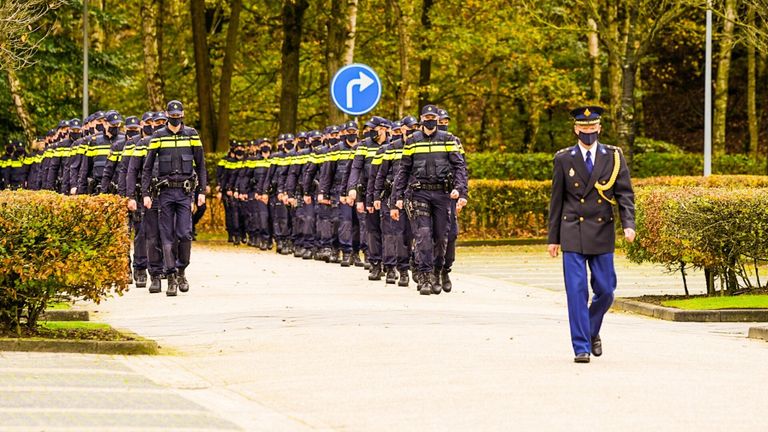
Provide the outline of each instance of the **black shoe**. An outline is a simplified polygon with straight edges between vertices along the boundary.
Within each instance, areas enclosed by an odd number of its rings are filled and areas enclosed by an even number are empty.
[[[590,361],[590,354],[588,353],[580,353],[575,356],[574,361],[576,363],[589,363]]]
[[[433,288],[431,280],[430,275],[425,273],[418,274],[418,290],[421,295],[431,295],[433,291]]]
[[[183,273],[179,273],[176,278],[178,289],[180,292],[185,293],[189,291],[189,284],[184,274]]]
[[[387,269],[386,274],[385,280],[387,284],[395,284],[397,281],[397,274],[394,268],[391,267]]]
[[[447,293],[450,293],[452,289],[452,283],[449,276],[449,272],[444,270],[441,273],[440,277],[440,281],[442,286],[442,290]]]
[[[382,272],[381,265],[379,264],[373,265],[372,263],[368,279],[372,281],[377,281],[381,280],[382,276]]]
[[[592,349],[592,354],[596,357],[598,357],[602,355],[602,344],[600,336],[599,335],[592,339],[591,343]]]
[[[354,266],[359,267],[364,267],[365,265],[361,259],[360,258],[359,253],[353,253],[352,256],[352,262]]]
[[[400,277],[398,281],[398,286],[403,287],[408,287],[409,285],[409,277],[408,270],[401,270],[399,275]]]
[[[290,241],[286,240],[283,246],[281,253],[283,255],[289,255],[293,254],[293,245]]]
[[[158,276],[153,275],[152,277],[151,275],[151,283],[149,289],[149,293],[160,293],[161,291],[161,278]]]
[[[265,251],[269,249],[268,241],[262,240],[259,243],[259,249],[263,251]]]
[[[166,293],[167,296],[176,296],[178,287],[177,282],[176,275],[174,274],[168,274],[167,277],[168,283]]]
[[[353,263],[352,255],[349,253],[342,253],[341,267],[350,267]]]
[[[293,256],[297,258],[299,258],[303,257],[304,252],[304,248],[300,247],[295,247],[293,252]]]
[[[332,249],[330,257],[329,262],[334,264],[338,264],[341,262],[339,250],[335,249]]]
[[[433,273],[428,273],[426,277],[429,278],[431,284],[432,294],[438,295],[442,292],[442,287],[438,280],[437,276]]]
[[[240,240],[241,241],[239,236],[233,236],[233,240],[232,242],[234,246],[238,246],[240,244]]]
[[[281,240],[277,240],[276,243],[276,253],[281,254],[282,252],[283,247],[283,243]]]
[[[145,288],[147,283],[147,275],[145,270],[138,270],[134,272],[135,282],[135,286],[138,288]]]
[[[228,234],[228,243],[233,243],[234,241],[233,235],[232,234]]]
[[[314,254],[312,248],[307,248],[306,250],[305,248],[303,255],[302,254],[302,259],[306,260],[310,260],[312,259]]]
[[[372,264],[366,258],[363,264],[364,269],[369,270],[373,269],[372,268]]]

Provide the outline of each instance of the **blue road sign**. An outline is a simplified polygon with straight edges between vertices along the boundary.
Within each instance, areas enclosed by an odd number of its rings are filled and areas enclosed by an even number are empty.
[[[342,67],[335,75],[331,83],[331,96],[336,106],[342,111],[350,115],[358,116],[370,112],[378,103],[381,97],[382,89],[381,81],[373,69],[366,65],[362,64],[353,64]]]

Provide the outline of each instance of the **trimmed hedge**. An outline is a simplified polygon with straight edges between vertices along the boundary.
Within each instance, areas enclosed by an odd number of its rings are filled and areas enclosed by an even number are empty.
[[[98,303],[112,292],[121,294],[130,282],[128,277],[130,244],[125,200],[115,196],[103,195],[95,197],[85,196],[68,197],[49,192],[9,191],[0,192],[0,327],[18,332],[23,324],[34,330],[40,314],[50,301],[60,299],[83,299]]]
[[[548,224],[548,211],[551,188],[551,181],[539,181],[517,180],[510,181],[490,180],[470,180],[470,198],[469,203],[459,215],[459,220],[462,236],[475,239],[519,238],[542,237],[546,235]]]
[[[663,265],[669,270],[685,272],[686,268],[704,269],[709,295],[714,294],[718,285],[729,295],[741,288],[753,288],[761,285],[758,275],[754,283],[750,276],[757,275],[757,263],[768,259],[768,191],[765,187],[755,188],[657,187],[653,188],[639,188],[636,194],[637,211],[636,218],[638,241],[627,246],[628,259],[636,263],[650,262]]]
[[[477,178],[507,180],[523,179],[534,180],[551,180],[553,155],[548,153],[521,154],[484,152],[484,153],[467,153],[467,163],[471,178]],[[659,176],[700,176],[703,172],[703,156],[699,154],[683,153],[665,153],[647,152],[634,155],[631,170],[632,178],[643,178]],[[730,175],[739,174],[762,175],[766,174],[766,159],[753,159],[746,155],[720,155],[713,158],[713,172],[719,174],[726,174]]]

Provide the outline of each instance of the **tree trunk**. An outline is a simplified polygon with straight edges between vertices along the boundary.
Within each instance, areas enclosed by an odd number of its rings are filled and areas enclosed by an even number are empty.
[[[592,98],[597,104],[601,99],[601,66],[597,28],[597,24],[593,18],[588,18],[588,25],[591,30],[588,36],[588,49],[589,55],[592,65],[592,80],[591,84]]]
[[[36,137],[35,129],[26,106],[23,96],[23,91],[19,80],[15,70],[11,67],[6,69],[9,84],[9,88],[15,109],[23,128],[25,137],[30,146],[35,141]]]
[[[755,48],[753,44],[749,43],[747,47],[748,69],[747,96],[747,104],[749,131],[749,136],[748,147],[744,151],[749,154],[754,158],[757,158],[759,154],[759,119],[757,115],[756,98],[756,83],[757,79],[756,58]],[[748,25],[752,27],[755,25],[755,15],[754,6],[750,5],[748,11]]]
[[[342,15],[342,2],[347,0],[331,0],[331,7],[327,24],[326,57],[326,68],[329,82],[341,66],[341,60],[345,50],[345,21]],[[338,124],[344,121],[344,115],[335,104],[329,92],[328,97],[328,124]]]
[[[618,16],[618,7],[617,2],[608,1],[608,21],[607,38],[611,41],[614,48],[608,51],[608,81],[610,97],[610,101],[609,112],[611,124],[611,133],[614,137],[618,136],[618,112],[621,102],[622,89],[621,88],[622,73],[621,64],[621,54],[618,47],[622,46],[620,39]]]
[[[409,60],[410,40],[409,28],[412,28],[410,15],[404,12],[401,0],[389,0],[391,6],[395,12],[397,23],[399,57],[400,77],[397,88],[397,117],[402,118],[409,109],[411,104],[408,98],[409,88],[409,74],[410,64]]]
[[[215,117],[213,99],[213,88],[211,72],[211,67],[208,48],[205,15],[205,0],[191,0],[190,4],[192,23],[192,30],[195,60],[199,117],[199,131],[205,151],[213,151],[216,142]]]
[[[728,96],[728,86],[730,67],[731,55],[734,42],[733,36],[734,30],[734,22],[736,18],[736,0],[725,0],[725,14],[720,41],[720,47],[715,85],[713,130],[713,153],[723,153],[726,149],[726,127]]]
[[[94,2],[89,2],[89,10],[95,9],[97,12],[95,17],[91,17],[89,12],[90,43],[89,46],[94,52],[102,52],[105,47],[105,38],[104,25],[99,17],[103,17],[103,6],[102,1],[96,1]]]
[[[630,9],[625,34],[624,54],[621,63],[621,73],[622,79],[621,84],[621,102],[616,121],[617,133],[617,144],[622,148],[627,159],[627,163],[631,164],[634,151],[635,125],[635,83],[638,64],[636,43],[638,14],[637,9]]]
[[[354,60],[354,56],[356,37],[356,28],[358,4],[358,0],[347,0],[346,18],[347,17],[345,38],[344,43],[344,49],[343,60],[345,65],[352,64]]]
[[[157,30],[157,21],[154,0],[142,0],[140,8],[142,31],[143,59],[143,63],[146,81],[146,85],[149,108],[154,111],[158,111],[163,109],[165,100],[162,80],[159,67],[159,56]]]
[[[281,54],[282,58],[281,69],[281,80],[280,113],[279,118],[280,134],[296,131],[299,89],[300,46],[302,35],[304,14],[309,5],[307,0],[285,0],[283,5],[282,14],[283,40]]]
[[[419,86],[419,112],[423,106],[432,102],[430,99],[429,87],[431,80],[431,71],[432,61],[431,57],[428,53],[428,40],[425,36],[422,40],[422,58],[420,61]],[[421,18],[422,32],[426,35],[431,32],[432,24],[429,16],[430,10],[435,0],[423,0]]]
[[[528,117],[526,138],[527,152],[532,154],[536,149],[537,139],[541,121],[541,111],[540,107],[541,103],[541,99],[537,85],[532,80],[529,84],[529,93],[527,106],[528,112]]]
[[[226,44],[221,74],[219,102],[219,121],[217,125],[217,139],[214,151],[224,150],[228,148],[229,137],[230,133],[230,115],[231,85],[235,58],[238,52],[238,35],[240,23],[240,14],[242,7],[242,0],[230,0],[230,16],[226,38]]]
[[[644,84],[642,72],[642,65],[638,62],[636,71],[634,92],[635,96],[634,106],[635,108],[635,136],[644,136],[644,127],[645,125],[643,99]]]
[[[163,50],[164,32],[165,0],[154,0],[157,5],[157,10],[161,12],[156,14],[156,23],[155,27],[156,29],[158,53],[158,69],[160,72],[161,80],[162,78],[163,64]]]

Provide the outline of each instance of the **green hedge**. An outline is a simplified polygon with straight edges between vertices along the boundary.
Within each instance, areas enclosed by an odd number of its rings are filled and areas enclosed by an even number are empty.
[[[69,197],[47,192],[0,192],[0,328],[19,332],[22,325],[34,330],[39,315],[52,299],[82,299],[98,302],[114,291],[120,295],[129,283],[128,277],[130,244],[125,200],[118,197],[104,195],[96,197],[84,196]]]
[[[486,180],[470,180],[470,197],[469,204],[459,215],[461,231],[464,238],[481,239],[541,237],[546,235],[548,223],[547,217],[551,187],[551,181],[536,181],[520,180],[514,181]]]
[[[471,178],[495,179],[504,180],[526,179],[531,180],[544,180],[551,179],[553,155],[548,153],[520,154],[484,152],[486,153],[467,153],[467,163]],[[684,153],[668,153],[646,152],[635,155],[631,169],[631,173],[634,178],[642,178],[660,176],[695,176],[703,174],[703,156],[698,154]],[[717,174],[741,174],[762,175],[766,173],[766,162],[764,158],[754,159],[744,155],[721,155],[713,158],[713,172]]]
[[[628,259],[638,263],[649,262],[664,265],[668,270],[683,271],[687,268],[704,269],[709,294],[714,294],[717,286],[730,295],[741,289],[754,288],[761,285],[757,270],[759,262],[768,259],[768,188],[653,187],[649,188],[639,188],[636,195],[636,220],[638,237],[636,242],[627,246]]]

